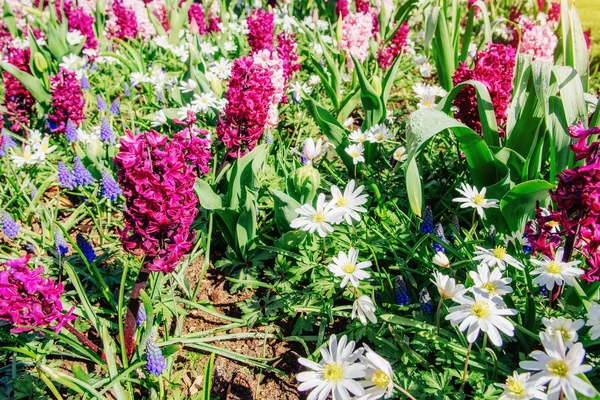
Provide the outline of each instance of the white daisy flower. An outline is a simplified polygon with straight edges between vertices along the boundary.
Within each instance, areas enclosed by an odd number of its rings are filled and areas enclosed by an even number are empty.
[[[308,82],[309,85],[314,86],[320,83],[321,81],[320,77],[317,75],[314,74],[310,76]]]
[[[503,342],[500,332],[510,337],[514,336],[514,327],[512,323],[506,319],[506,316],[518,314],[516,310],[508,309],[499,297],[490,297],[488,292],[477,288],[473,290],[473,297],[464,296],[456,297],[453,300],[461,305],[450,308],[445,320],[449,320],[453,326],[459,325],[459,330],[464,332],[467,329],[467,339],[469,343],[475,342],[479,335],[480,331],[487,333],[490,340],[495,346],[501,346]]]
[[[352,144],[345,149],[346,153],[352,157],[354,165],[355,165],[361,162],[364,162],[365,160],[363,155],[364,149],[361,143],[356,143],[358,144]]]
[[[133,88],[134,87],[141,83],[147,83],[151,80],[150,79],[147,73],[135,72],[134,72],[130,74],[130,84]]]
[[[531,373],[519,373],[515,371],[512,376],[508,376],[504,384],[495,384],[505,390],[501,395],[498,400],[525,400],[540,399],[545,400],[546,396],[543,392],[544,388],[540,385],[538,385],[530,379]]]
[[[358,262],[358,249],[350,248],[347,254],[342,251],[339,252],[337,257],[333,257],[333,263],[328,266],[328,268],[336,277],[343,277],[340,287],[344,288],[347,284],[350,281],[355,288],[359,286],[359,281],[369,278],[370,274],[363,270],[371,267],[372,263],[370,261]]]
[[[85,60],[82,58],[74,54],[70,54],[62,57],[62,61],[59,66],[71,72],[75,72],[79,70],[84,66]]]
[[[541,286],[546,286],[547,290],[552,290],[555,285],[560,286],[564,283],[572,286],[574,283],[574,278],[581,276],[584,272],[581,268],[575,268],[581,261],[562,262],[564,250],[563,248],[558,248],[556,252],[554,260],[544,255],[542,255],[543,260],[531,259],[532,263],[539,266],[531,272],[531,275],[537,275],[532,282]]]
[[[306,204],[295,210],[300,216],[293,220],[290,226],[295,229],[299,228],[312,234],[316,231],[321,237],[325,237],[327,233],[333,232],[333,224],[339,224],[342,220],[342,213],[338,210],[336,210],[333,202],[325,202],[325,196],[322,192],[317,199],[317,205],[315,209],[311,204]]]
[[[365,350],[361,349],[354,350],[355,346],[354,341],[347,342],[347,336],[343,335],[338,344],[336,336],[331,335],[328,348],[321,348],[322,360],[318,363],[301,357],[298,361],[300,364],[313,370],[299,373],[296,378],[301,383],[298,388],[299,392],[313,389],[306,399],[313,400],[319,399],[324,400],[331,392],[333,400],[349,400],[351,395],[360,396],[364,394],[364,389],[357,380],[366,376],[366,366],[361,363],[354,363]]]
[[[194,94],[194,99],[192,103],[199,111],[204,112],[210,108],[216,106],[218,100],[215,95],[211,92],[206,92],[208,93]]]
[[[600,336],[600,303],[592,303],[589,311],[586,315],[587,320],[586,325],[591,327],[589,333],[592,340],[597,340]]]
[[[455,278],[451,278],[438,272],[434,272],[434,279],[431,279],[431,282],[437,287],[439,295],[444,299],[452,299],[456,297],[460,297],[464,295],[467,291],[463,284],[456,284]]]
[[[84,37],[79,30],[72,30],[74,31],[69,31],[66,36],[67,43],[71,46],[76,46],[80,44],[84,39]]]
[[[351,132],[349,136],[349,140],[354,143],[358,143],[363,144],[367,139],[367,135],[360,129],[354,130],[356,131]],[[353,120],[349,125],[353,124]]]
[[[45,136],[40,143],[33,143],[33,147],[36,153],[32,156],[40,161],[46,160],[46,155],[54,151],[57,147],[56,145],[50,146],[49,141],[49,136]]]
[[[596,394],[594,388],[589,384],[577,376],[590,371],[592,367],[583,363],[585,356],[585,351],[581,343],[574,344],[567,354],[561,335],[550,336],[545,332],[541,332],[540,337],[545,351],[535,350],[529,356],[536,361],[524,361],[520,362],[520,367],[529,371],[537,371],[530,379],[540,385],[548,384],[547,393],[549,399],[558,399],[562,390],[567,400],[577,400],[576,391],[588,397],[592,397]]]
[[[335,185],[332,186],[331,191],[333,197],[332,202],[336,207],[336,208],[342,212],[343,217],[348,224],[352,225],[353,220],[360,221],[361,217],[359,213],[363,213],[367,211],[362,205],[366,203],[368,198],[368,194],[362,194],[365,186],[362,185],[355,189],[356,184],[355,180],[350,180],[345,189],[343,195],[339,188]]]
[[[387,140],[394,138],[394,135],[390,133],[388,128],[383,124],[377,124],[368,130],[367,135],[367,140],[373,143],[381,143]]]
[[[232,69],[233,63],[225,58],[221,58],[213,64],[210,68],[210,72],[214,73],[219,79],[224,80],[228,79],[231,75],[231,71]]]
[[[392,156],[395,161],[400,162],[404,162],[408,157],[408,155],[404,146],[399,146],[394,152]]]
[[[483,248],[479,246],[475,246],[478,250],[474,252],[477,256],[472,259],[475,261],[480,261],[480,263],[488,265],[490,267],[497,266],[503,271],[505,270],[507,264],[513,266],[518,269],[522,270],[524,266],[513,257],[507,253],[506,247],[501,246],[497,246],[492,250]]]
[[[177,111],[177,115],[179,119],[183,121],[187,120],[188,116],[188,112],[191,112],[195,114],[199,112],[198,108],[195,106],[193,102],[191,103],[179,108]]]
[[[219,50],[217,46],[214,46],[213,44],[206,42],[204,42],[200,44],[200,49],[201,53],[210,56],[214,55],[218,50]]]
[[[169,42],[168,36],[164,35],[155,36],[152,40],[158,47],[169,50],[173,47]]]
[[[366,376],[364,381],[360,381],[365,390],[364,395],[356,399],[358,400],[374,400],[382,398],[389,399],[392,395],[394,386],[393,377],[393,371],[389,362],[370,349],[367,345],[363,345],[365,352],[360,358],[361,362],[366,366]]]
[[[461,204],[460,208],[466,208],[470,207],[476,209],[481,218],[485,218],[485,213],[484,209],[489,208],[499,208],[498,200],[485,198],[486,188],[483,188],[480,193],[477,188],[461,182],[461,188],[456,189],[463,197],[454,198],[453,201]]]
[[[374,324],[378,322],[375,313],[376,307],[370,297],[364,295],[359,297],[354,301],[353,306],[351,317],[353,321],[357,315],[362,324],[366,326],[368,324],[367,320]]]
[[[419,66],[425,64],[423,63],[427,62],[427,57],[423,55],[419,55],[415,57],[414,60],[415,65]]]
[[[302,156],[306,161],[306,165],[312,165],[312,161],[317,158],[322,154],[323,148],[323,144],[322,139],[319,138],[316,143],[312,138],[307,138],[304,142],[302,148]]]
[[[433,67],[430,63],[426,62],[419,66],[419,71],[422,77],[425,78],[430,78],[432,75]]]
[[[156,127],[160,126],[167,123],[167,118],[163,110],[158,110],[155,114],[152,120],[151,125],[151,126]]]
[[[31,146],[26,144],[21,155],[13,154],[10,157],[16,167],[20,168],[26,165],[33,165],[41,162],[41,160],[35,156],[32,152]]]
[[[192,79],[187,80],[189,81],[181,81],[179,86],[180,90],[182,93],[186,93],[193,92],[198,86],[198,84]]]
[[[584,326],[584,320],[579,319],[574,321],[563,317],[553,318],[546,318],[542,318],[542,322],[546,328],[546,333],[550,336],[561,335],[563,342],[567,348],[571,348],[574,343],[578,341],[578,336],[577,331]]]
[[[224,51],[229,52],[233,52],[237,50],[237,45],[232,41],[226,41],[223,45],[223,47]]]
[[[491,296],[502,296],[509,293],[512,293],[513,289],[509,286],[513,279],[509,278],[503,278],[500,268],[495,268],[490,272],[489,266],[485,264],[480,264],[477,268],[477,272],[473,271],[469,273],[474,282],[475,287],[488,291]]]
[[[433,264],[437,265],[444,268],[449,268],[450,264],[449,260],[445,253],[441,252],[437,252],[434,256],[432,260]]]

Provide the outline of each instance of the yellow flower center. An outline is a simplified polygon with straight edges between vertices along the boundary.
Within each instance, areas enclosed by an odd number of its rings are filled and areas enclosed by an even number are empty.
[[[382,370],[377,370],[377,371],[373,373],[372,380],[375,385],[381,388],[385,388],[389,385],[390,380],[389,376]]]
[[[566,330],[562,329],[560,329],[555,332],[555,333],[559,333],[562,337],[564,342],[567,342],[569,339],[569,334]]]
[[[480,287],[485,290],[486,290],[491,294],[495,293],[496,287],[493,283],[489,282],[487,282]]]
[[[336,363],[326,364],[322,372],[323,378],[328,381],[333,382],[337,382],[342,379],[343,375],[343,367]]]
[[[354,265],[350,263],[346,263],[343,267],[343,271],[348,274],[352,274],[356,269]]]
[[[340,207],[343,207],[347,205],[348,203],[347,199],[343,198],[345,197],[341,197],[336,201],[336,205]]]
[[[485,196],[482,194],[478,194],[473,197],[473,203],[477,205],[482,205],[485,201]]]
[[[526,391],[525,390],[522,384],[519,380],[512,377],[508,377],[506,380],[505,385],[506,383],[506,389],[515,394],[522,394]]]
[[[359,152],[355,150],[354,150],[350,153],[351,157],[355,158],[359,156]]]
[[[498,259],[502,260],[506,254],[506,248],[505,248],[501,246],[496,246],[496,247],[493,252],[494,257],[498,258]]]
[[[471,310],[472,314],[479,318],[486,318],[490,313],[490,308],[489,303],[483,300],[479,300],[481,301],[478,301],[474,304],[473,305]]]
[[[561,270],[561,265],[560,263],[555,261],[552,261],[548,264],[547,269],[548,273],[555,274],[560,274]]]
[[[324,213],[321,211],[316,211],[313,216],[313,221],[317,223],[321,223],[325,222],[326,218],[325,213]]]
[[[378,141],[384,140],[383,139],[383,135],[380,133],[378,133],[374,135],[375,139]]]
[[[549,372],[555,375],[562,376],[563,376],[567,375],[568,371],[568,367],[564,361],[562,360],[550,360],[547,364],[547,368]]]
[[[546,223],[552,227],[556,227],[559,226],[559,222],[555,221],[548,221],[550,222]]]
[[[367,138],[363,135],[359,135],[357,140],[359,141],[357,142],[363,143],[364,143],[364,142],[366,139]]]

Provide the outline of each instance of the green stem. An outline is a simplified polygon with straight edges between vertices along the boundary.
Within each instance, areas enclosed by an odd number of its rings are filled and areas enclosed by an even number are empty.
[[[440,335],[441,317],[441,309],[443,301],[443,297],[440,296],[440,299],[438,303],[436,318],[437,324],[437,333],[438,337]]]
[[[469,345],[467,349],[467,352],[463,371],[463,375],[462,379],[461,388],[460,387],[461,392],[464,392],[464,387],[466,382],[467,376],[468,365],[472,347],[472,343],[469,343]]]

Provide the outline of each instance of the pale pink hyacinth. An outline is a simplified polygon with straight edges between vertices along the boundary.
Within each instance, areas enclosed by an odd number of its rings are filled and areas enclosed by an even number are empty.
[[[95,12],[96,8],[96,0],[78,0],[77,3],[78,6],[81,7],[86,14],[89,15],[93,16]]]
[[[35,8],[31,0],[0,0],[0,9],[3,9],[5,1],[7,4],[9,9],[11,10],[15,17],[17,27],[22,30],[25,30],[28,22],[27,19],[28,12],[25,10],[28,8]]]
[[[156,30],[148,15],[145,2],[142,0],[124,0],[123,2],[124,6],[135,12],[138,27],[138,31],[141,36],[145,39],[149,39],[156,34]],[[148,4],[153,11],[156,8],[160,7],[161,3],[164,7],[164,0],[154,0]]]
[[[276,52],[264,49],[257,52],[253,55],[253,59],[254,63],[271,72],[271,81],[273,85],[274,91],[272,98],[270,100],[270,104],[268,116],[265,127],[268,128],[272,128],[276,127],[279,121],[278,105],[285,100],[285,95],[286,83],[283,66],[283,63]]]
[[[550,25],[547,24],[539,26],[535,25],[525,29],[522,38],[520,50],[520,53],[528,54],[532,56],[533,60],[550,61],[554,61],[554,51],[558,43],[558,38],[554,33]]]
[[[354,66],[350,55],[354,56],[361,63],[367,58],[369,50],[369,40],[372,35],[373,24],[371,15],[362,13],[357,13],[355,14],[350,14],[342,20],[342,38],[339,43],[339,48],[346,52],[348,67],[353,70]]]

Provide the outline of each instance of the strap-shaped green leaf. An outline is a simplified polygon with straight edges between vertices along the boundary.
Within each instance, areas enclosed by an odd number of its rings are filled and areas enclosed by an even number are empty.
[[[526,222],[534,217],[537,202],[539,201],[541,206],[547,205],[549,198],[549,191],[555,187],[552,184],[544,180],[531,180],[517,185],[505,194],[500,203],[500,209],[511,231],[522,231]]]
[[[0,68],[7,72],[17,79],[21,84],[23,84],[35,99],[35,100],[39,102],[48,104],[51,100],[51,96],[49,92],[44,87],[40,81],[32,75],[22,71],[13,65],[4,61],[0,61]]]

